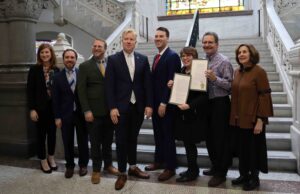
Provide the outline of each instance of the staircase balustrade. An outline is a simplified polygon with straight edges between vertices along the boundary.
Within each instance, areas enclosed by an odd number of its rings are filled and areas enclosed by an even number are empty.
[[[265,28],[266,34],[266,38],[272,54],[275,63],[280,74],[286,91],[288,95],[288,99],[291,104],[293,104],[293,96],[292,89],[291,78],[288,74],[289,71],[293,69],[293,65],[289,61],[288,54],[292,47],[296,46],[282,23],[279,17],[274,8],[273,0],[267,0],[263,7],[264,16],[266,20],[266,24]]]

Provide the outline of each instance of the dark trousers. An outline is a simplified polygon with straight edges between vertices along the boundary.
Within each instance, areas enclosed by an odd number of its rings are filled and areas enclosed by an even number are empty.
[[[245,129],[237,128],[238,136],[238,142],[239,148],[238,152],[239,164],[239,169],[240,175],[246,176],[250,175],[254,177],[258,177],[258,175],[259,171],[266,172],[268,172],[267,161],[266,141],[265,134],[265,128],[264,126],[263,132],[257,135],[253,134],[253,129]]]
[[[37,155],[40,160],[46,159],[46,147],[45,142],[47,138],[47,144],[48,154],[50,155],[54,155],[55,151],[56,137],[56,129],[54,117],[51,105],[49,105],[49,106],[46,110],[42,111],[37,111],[39,119],[36,123],[37,131]]]
[[[143,112],[139,112],[136,105],[130,104],[129,109],[126,113],[120,113],[120,115],[119,120],[117,125],[115,125],[115,132],[117,151],[118,169],[121,173],[126,171],[127,162],[131,165],[135,165],[136,163],[137,158],[136,154],[137,148],[137,138],[144,118],[144,114]]]
[[[152,118],[153,124],[155,143],[155,162],[157,163],[164,164],[166,169],[173,170],[175,170],[177,164],[176,163],[176,148],[174,135],[173,126],[173,112],[167,110],[165,116],[162,118],[158,116],[157,109],[155,110],[154,110]]]
[[[199,172],[199,168],[197,162],[197,155],[198,157],[197,147],[195,143],[191,143],[186,141],[184,141],[184,145],[186,152],[187,161],[188,165],[188,170],[190,175],[194,176],[198,176]]]
[[[209,100],[209,125],[207,133],[207,137],[206,144],[210,160],[212,164],[212,168],[216,173],[217,176],[226,176],[230,162],[229,159],[230,136],[229,129],[230,104],[229,96],[227,96],[225,97],[220,97]]]
[[[90,140],[91,146],[91,156],[93,164],[93,171],[96,172],[100,172],[102,165],[102,159],[104,162],[104,167],[109,167],[112,163],[112,148],[111,148],[113,136],[113,129],[112,124],[110,118],[106,115],[107,116],[99,117],[95,117],[93,122],[87,122],[87,126],[89,133]]]
[[[88,163],[89,158],[88,137],[88,133],[86,128],[85,127],[85,121],[83,116],[82,113],[77,112],[73,112],[73,114],[71,118],[64,118],[62,121],[62,136],[64,145],[64,149],[66,164],[66,168],[73,168],[75,167],[74,158],[74,130],[76,130],[76,134],[78,146],[79,158],[78,165],[81,167],[86,167]]]

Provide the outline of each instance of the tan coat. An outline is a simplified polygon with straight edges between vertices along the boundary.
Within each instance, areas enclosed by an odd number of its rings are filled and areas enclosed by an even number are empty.
[[[253,129],[258,117],[263,119],[264,123],[267,124],[268,122],[268,117],[273,116],[273,109],[271,95],[271,91],[268,79],[265,70],[258,65],[254,65],[253,67],[242,72],[241,73],[240,68],[236,69],[234,73],[234,78],[232,84],[231,106],[230,125],[248,129]]]

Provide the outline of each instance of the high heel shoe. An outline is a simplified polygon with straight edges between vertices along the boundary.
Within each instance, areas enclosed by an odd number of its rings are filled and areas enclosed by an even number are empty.
[[[57,164],[56,166],[51,166],[51,164],[49,160],[47,159],[48,164],[52,171],[54,171],[58,169],[58,168]]]
[[[52,173],[51,167],[49,170],[45,170],[43,167],[41,161],[40,164],[40,168],[44,173],[48,174]]]

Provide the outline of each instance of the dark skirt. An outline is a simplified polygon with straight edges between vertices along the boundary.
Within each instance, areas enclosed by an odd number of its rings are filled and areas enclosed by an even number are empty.
[[[256,134],[253,133],[253,129],[243,129],[236,127],[232,128],[237,132],[236,140],[238,143],[238,151],[237,149],[239,160],[239,168],[242,173],[254,172],[255,171],[260,171],[264,173],[268,173],[268,168],[267,149],[266,142],[265,125],[263,131],[259,134],[254,135]]]

